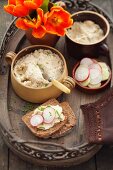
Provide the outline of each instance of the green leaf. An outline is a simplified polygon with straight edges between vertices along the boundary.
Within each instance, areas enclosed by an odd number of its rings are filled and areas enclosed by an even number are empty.
[[[62,120],[58,111],[56,110],[57,115],[59,116],[58,119]]]
[[[47,107],[43,106],[39,106],[38,109],[41,111],[45,111],[43,110]]]
[[[41,126],[40,125],[39,129],[44,130],[45,130],[45,127]]]
[[[43,3],[43,5],[41,7],[45,14],[48,10],[48,8],[49,2],[51,0],[44,0]]]

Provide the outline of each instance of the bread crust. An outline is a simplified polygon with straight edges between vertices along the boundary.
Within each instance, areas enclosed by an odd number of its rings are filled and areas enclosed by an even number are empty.
[[[33,127],[30,123],[30,119],[33,113],[33,111],[30,112],[23,116],[22,119],[23,121],[35,136],[42,138],[48,138],[52,136],[52,134],[56,133],[58,131],[66,124],[67,120],[67,116],[66,111],[65,113],[63,109],[63,113],[65,117],[64,121],[58,123],[52,127],[50,129],[46,130],[37,129],[37,127]],[[51,99],[49,100],[43,104],[42,105],[42,106],[46,105],[44,106],[49,105],[60,105],[58,101],[55,99]]]

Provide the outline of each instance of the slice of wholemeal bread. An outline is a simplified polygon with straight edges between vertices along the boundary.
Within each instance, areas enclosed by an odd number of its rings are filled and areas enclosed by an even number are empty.
[[[62,102],[64,103],[60,103],[60,105],[63,109],[63,111],[65,114],[65,116],[66,114],[68,118],[67,121],[63,127],[58,131],[52,135],[52,138],[57,138],[63,136],[68,133],[69,133],[71,129],[75,126],[76,122],[76,117],[74,113],[73,112],[73,111],[68,103],[69,102]]]
[[[58,131],[66,124],[67,120],[67,116],[66,111],[65,113],[63,109],[63,113],[65,117],[64,121],[60,122],[56,124],[51,128],[47,130],[43,130],[36,128],[38,127],[33,127],[30,123],[30,119],[33,113],[33,111],[28,113],[22,117],[23,122],[24,122],[31,131],[32,133],[38,137],[43,138],[48,138],[52,136],[52,134],[53,134]],[[51,99],[49,100],[43,104],[42,104],[43,106],[46,105],[44,106],[49,105],[60,105],[58,101],[55,99]]]

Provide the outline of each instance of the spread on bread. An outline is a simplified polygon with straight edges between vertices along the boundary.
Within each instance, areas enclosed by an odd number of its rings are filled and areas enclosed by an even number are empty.
[[[38,128],[39,129],[45,130],[49,129],[55,125],[56,124],[62,121],[64,121],[65,117],[62,112],[62,107],[61,107],[58,105],[55,106],[49,105],[45,106],[41,106],[35,109],[30,120],[31,125]]]

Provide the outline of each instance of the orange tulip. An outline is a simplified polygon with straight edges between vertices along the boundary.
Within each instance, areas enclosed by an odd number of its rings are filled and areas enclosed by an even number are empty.
[[[40,25],[37,29],[33,29],[32,34],[35,38],[41,38],[46,34],[46,30],[44,26]]]
[[[73,21],[71,18],[71,15],[61,7],[55,6],[51,8],[51,11],[46,13],[44,17],[44,25],[47,31],[48,32],[53,34],[57,34],[57,35],[61,36],[65,35],[66,28],[68,28],[72,25]]]
[[[36,9],[40,7],[42,5],[43,1],[44,0],[24,0],[24,4],[27,8],[32,9]]]
[[[45,27],[43,25],[43,20],[44,14],[42,9],[38,8],[37,11],[37,17],[32,19],[25,18],[21,18],[16,21],[16,26],[21,29],[26,30],[30,28],[32,29],[32,35],[36,38],[41,38],[45,35],[46,31]]]
[[[25,24],[24,20],[26,19],[23,18],[19,18],[18,20],[17,18],[16,25],[19,29],[26,30],[30,28]]]
[[[8,4],[11,4],[16,5],[16,1],[14,0],[8,0]]]
[[[28,15],[29,11],[24,5],[24,3],[23,5],[24,0],[9,0],[8,3],[8,5],[4,6],[4,10],[12,15],[19,17],[22,17]]]

